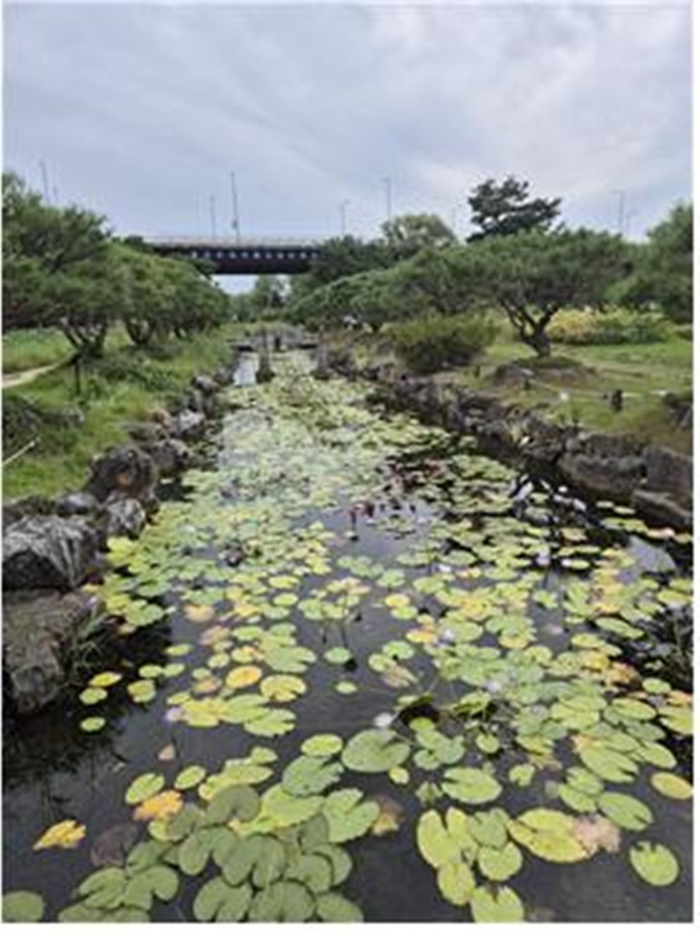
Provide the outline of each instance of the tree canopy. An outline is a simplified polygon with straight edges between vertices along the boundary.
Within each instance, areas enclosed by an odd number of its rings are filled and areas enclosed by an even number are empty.
[[[471,222],[479,229],[468,239],[475,241],[494,236],[506,236],[529,231],[547,232],[560,213],[561,199],[529,198],[529,182],[519,180],[510,174],[500,184],[493,177],[475,186],[467,200],[472,211]]]
[[[394,259],[398,260],[407,259],[426,248],[438,249],[456,242],[456,235],[437,214],[422,214],[406,214],[385,222],[382,226],[382,230],[384,238]]]

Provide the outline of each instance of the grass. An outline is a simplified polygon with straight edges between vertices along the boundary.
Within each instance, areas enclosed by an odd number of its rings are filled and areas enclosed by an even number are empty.
[[[62,363],[68,361],[74,353],[74,348],[58,328],[45,328],[10,331],[2,335],[2,373],[8,374]],[[111,328],[106,340],[106,352],[110,353],[128,346],[130,342],[123,326],[119,325]]]
[[[575,375],[543,371],[533,379],[531,389],[525,390],[521,385],[494,385],[493,376],[497,366],[514,361],[536,362],[537,358],[527,346],[513,339],[507,328],[503,327],[497,339],[479,358],[475,365],[457,370],[444,371],[435,377],[439,381],[458,382],[467,387],[496,395],[563,422],[577,422],[588,430],[633,434],[643,440],[664,445],[686,454],[692,454],[692,432],[673,426],[672,416],[661,400],[663,392],[688,393],[693,389],[693,343],[679,333],[666,342],[642,345],[581,346],[554,344],[551,355],[571,359],[593,370],[591,375]],[[385,338],[361,334],[351,337],[359,363],[390,363],[393,355]],[[614,389],[621,389],[625,397],[622,412],[614,412],[606,398]],[[340,340],[349,340],[347,331]]]
[[[60,367],[40,376],[30,384],[3,391],[3,418],[4,458],[8,458],[34,437],[39,439],[39,446],[8,465],[3,472],[3,496],[12,498],[36,493],[52,497],[61,492],[82,487],[87,479],[90,461],[94,455],[109,446],[128,442],[127,423],[146,419],[151,411],[182,394],[194,374],[213,371],[218,365],[231,362],[232,354],[228,342],[240,334],[241,326],[227,325],[217,331],[170,343],[155,356],[131,348],[119,347],[120,335],[114,334],[111,340],[111,352],[84,373],[82,394],[77,396],[72,368]],[[83,422],[77,425],[64,417],[71,412]]]

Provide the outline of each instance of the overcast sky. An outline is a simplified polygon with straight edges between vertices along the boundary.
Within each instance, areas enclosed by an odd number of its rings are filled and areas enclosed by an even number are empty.
[[[691,198],[691,2],[500,4],[485,4],[278,4],[4,3],[4,163],[42,191],[41,159],[47,167],[50,193],[62,203],[77,202],[105,214],[118,233],[199,235],[211,233],[210,198],[215,198],[217,234],[231,232],[232,206],[230,172],[236,172],[242,235],[338,235],[343,201],[348,232],[373,237],[386,217],[388,177],[394,214],[430,211],[468,232],[467,192],[478,182],[511,174],[530,180],[533,194],[561,197],[567,223],[617,230],[622,190],[628,233],[636,238],[664,217],[674,203]]]

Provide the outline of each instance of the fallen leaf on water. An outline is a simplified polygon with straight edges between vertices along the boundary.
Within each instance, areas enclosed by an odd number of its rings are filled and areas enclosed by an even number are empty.
[[[403,807],[396,801],[388,796],[378,794],[369,799],[379,805],[380,810],[378,815],[371,826],[370,833],[374,836],[382,837],[398,831],[403,820]]]
[[[208,623],[214,618],[215,612],[214,607],[206,605],[201,605],[187,604],[184,609],[185,615],[190,622],[197,624],[204,624]]]
[[[77,847],[86,835],[86,826],[78,824],[74,819],[69,819],[58,823],[47,829],[38,841],[33,846],[33,850],[45,849],[53,847],[57,847],[67,849]]]
[[[175,759],[176,755],[176,750],[174,744],[171,743],[162,748],[159,752],[157,756],[158,760],[162,762],[171,762]]]
[[[162,819],[177,814],[182,807],[183,801],[180,792],[173,790],[167,790],[151,797],[143,801],[134,811],[133,815],[134,821],[148,821],[152,819]]]
[[[603,850],[609,853],[618,853],[620,846],[620,833],[618,828],[612,821],[600,816],[589,818],[579,818],[574,821],[574,835],[589,855],[593,855],[599,850]]]
[[[136,840],[138,833],[138,827],[132,823],[126,823],[111,827],[99,835],[92,848],[90,854],[91,863],[95,866],[121,866],[125,863],[126,857]]]

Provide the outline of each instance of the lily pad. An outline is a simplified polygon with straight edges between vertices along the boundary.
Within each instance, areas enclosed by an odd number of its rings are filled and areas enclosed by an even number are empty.
[[[436,869],[445,865],[457,863],[460,859],[460,848],[449,832],[443,821],[442,816],[435,810],[431,810],[422,814],[417,824],[417,842],[419,851],[425,860]]]
[[[484,771],[468,767],[457,767],[446,770],[445,779],[441,787],[443,791],[453,799],[468,804],[483,804],[494,800],[500,796],[502,788],[498,780]]]
[[[325,652],[323,658],[327,661],[333,664],[344,664],[353,658],[352,653],[345,647],[340,646],[329,649]]]
[[[525,916],[523,904],[517,894],[511,889],[505,886],[496,888],[492,890],[482,886],[476,888],[471,899],[471,908],[473,916],[475,922],[519,922],[524,920]]]
[[[179,773],[174,782],[174,788],[178,790],[187,790],[198,786],[206,776],[206,770],[202,767],[197,765],[193,765],[186,768]]]
[[[638,875],[648,884],[661,887],[673,884],[679,876],[680,868],[677,860],[672,851],[663,845],[643,840],[629,849],[629,858],[632,866]]]
[[[338,893],[331,892],[320,895],[316,902],[316,913],[319,919],[324,922],[339,923],[364,921],[362,909]]]
[[[463,907],[469,903],[476,888],[476,881],[470,867],[462,861],[458,861],[440,865],[437,871],[437,885],[446,900],[456,906]]]
[[[302,752],[308,756],[315,757],[326,757],[331,756],[341,751],[343,747],[343,741],[338,735],[332,734],[319,734],[308,738],[302,743],[301,748]]]
[[[355,735],[346,745],[342,755],[343,764],[348,768],[359,772],[370,773],[376,773],[387,772],[392,769],[403,764],[410,754],[410,746],[391,731],[370,729]]]
[[[337,844],[360,837],[369,831],[379,814],[380,808],[374,801],[363,801],[363,793],[358,789],[350,788],[331,793],[323,802],[322,813],[328,821],[329,829],[329,842]]]
[[[652,812],[644,803],[634,797],[619,793],[611,792],[605,792],[597,799],[601,811],[619,827],[627,830],[636,831],[644,830],[653,820]]]
[[[658,792],[667,797],[673,799],[683,800],[692,798],[693,792],[693,787],[682,777],[671,773],[663,772],[655,772],[650,778],[650,783]]]
[[[38,922],[42,920],[45,909],[45,903],[43,898],[40,894],[30,891],[18,890],[2,894],[2,922]]]
[[[502,882],[517,874],[523,863],[521,852],[514,843],[509,841],[504,847],[499,849],[486,846],[481,847],[478,854],[478,865],[481,872],[487,879],[497,882]]]
[[[129,786],[125,795],[126,804],[137,805],[161,791],[165,784],[165,780],[162,775],[153,773],[147,773],[138,777]]]
[[[517,819],[508,821],[507,826],[512,837],[520,844],[542,859],[557,863],[571,863],[586,859],[588,855],[586,850],[576,837],[575,818],[564,813],[542,808],[536,808],[519,815]]]
[[[82,720],[79,724],[80,729],[87,733],[93,733],[102,729],[106,724],[105,718],[101,717],[90,717]]]

